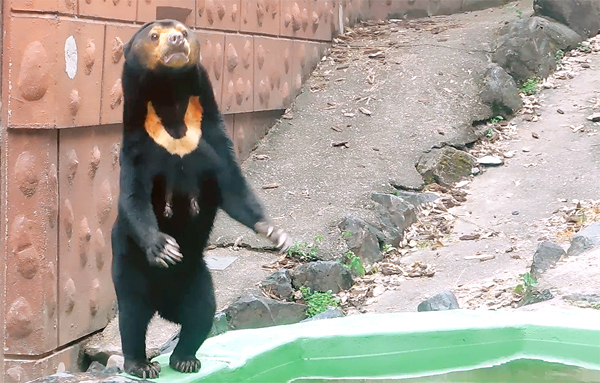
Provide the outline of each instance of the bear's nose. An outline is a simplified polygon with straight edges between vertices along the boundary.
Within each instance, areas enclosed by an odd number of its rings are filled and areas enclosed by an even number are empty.
[[[178,32],[173,32],[175,33],[170,34],[168,38],[168,41],[170,45],[177,46],[181,46],[183,43],[184,39],[182,33]]]

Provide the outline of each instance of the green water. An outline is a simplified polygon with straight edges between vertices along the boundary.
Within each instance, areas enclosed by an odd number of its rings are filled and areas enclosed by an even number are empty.
[[[357,383],[441,383],[449,382],[474,383],[489,383],[493,382],[514,383],[600,383],[600,370],[592,370],[561,364],[529,359],[520,359],[491,367],[472,370],[455,372],[416,378],[396,379],[340,379],[330,380],[301,378],[293,380],[294,383],[332,383],[336,382]]]

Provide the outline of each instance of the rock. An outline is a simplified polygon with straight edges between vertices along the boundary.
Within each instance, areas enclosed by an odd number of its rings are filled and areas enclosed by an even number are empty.
[[[325,319],[330,319],[334,318],[343,317],[345,316],[344,312],[339,308],[328,308],[328,309],[320,313],[315,315],[312,317],[303,320],[300,322],[306,322]]]
[[[529,305],[546,301],[553,299],[554,297],[552,293],[549,289],[546,289],[542,291],[535,291],[531,293],[526,295],[523,299],[518,305],[518,307]]]
[[[478,159],[478,164],[486,166],[498,166],[503,164],[504,163],[503,159],[500,158],[495,156],[485,156],[483,157]]]
[[[492,58],[494,62],[506,70],[515,80],[518,85],[530,78],[535,77],[547,78],[556,68],[555,54],[559,50],[566,50],[574,48],[583,39],[577,33],[560,23],[534,16],[527,19],[522,19],[509,23],[500,30],[496,49]]]
[[[403,238],[403,234],[406,229],[417,220],[415,206],[403,199],[390,194],[377,193],[373,193],[371,197],[377,204],[375,208],[387,240],[394,246],[398,247]]]
[[[100,363],[96,361],[92,361],[92,362],[88,368],[87,368],[86,372],[91,373],[97,373],[102,372],[105,368],[105,366]]]
[[[270,293],[276,296],[289,301],[293,298],[294,291],[292,287],[291,278],[289,271],[285,269],[283,269],[275,272],[269,276],[263,281],[261,283],[261,287]]]
[[[582,230],[575,235],[572,240],[569,248],[567,251],[567,256],[573,256],[581,254],[586,251],[592,248],[600,246],[600,222],[596,222]]]
[[[417,170],[423,177],[426,183],[436,182],[444,186],[449,187],[456,182],[460,181],[464,177],[470,175],[474,164],[473,158],[467,153],[448,146],[439,149],[436,148],[422,155],[417,165]]]
[[[563,249],[560,245],[549,241],[542,241],[538,246],[533,258],[533,262],[530,271],[531,274],[536,278],[542,273],[549,269],[552,266],[563,256],[567,253]]]
[[[353,282],[350,271],[339,262],[333,261],[315,261],[297,267],[291,272],[293,286],[297,289],[304,285],[314,291],[325,292],[331,290],[334,295],[342,290],[347,290],[352,286]]]
[[[109,358],[113,355],[122,355],[121,344],[118,322],[118,318],[113,318],[102,332],[91,337],[85,346],[85,352],[89,357],[91,361],[97,361],[102,364],[106,365]],[[165,343],[178,333],[180,326],[164,319],[157,315],[155,315],[150,322],[147,330],[146,353],[151,358],[160,355],[160,349]]]
[[[562,299],[570,301],[582,302],[595,303],[600,303],[600,292],[598,293],[575,293],[563,296],[562,295]]]
[[[225,313],[221,312],[217,312],[214,317],[212,327],[208,337],[216,336],[227,332],[228,328],[227,319]],[[176,346],[179,340],[179,332],[177,332],[159,348],[159,355],[161,355],[172,352]]]
[[[586,118],[589,119],[587,120],[594,122],[600,122],[600,112],[596,113],[594,113]]]
[[[437,195],[430,193],[408,192],[410,191],[395,190],[394,195],[402,199],[416,207],[424,206],[429,204],[435,201],[439,198]]]
[[[381,251],[381,246],[385,239],[384,233],[360,218],[352,215],[347,215],[339,225],[339,227],[350,251],[360,258],[364,264],[372,264],[379,261],[383,258]]]
[[[449,290],[446,290],[422,302],[418,306],[417,311],[421,312],[426,311],[441,311],[446,310],[459,309],[459,305],[456,297],[453,292]]]
[[[504,117],[508,117],[521,108],[523,104],[519,94],[519,90],[515,81],[503,68],[496,64],[491,63],[484,74],[482,90],[480,94],[482,101],[491,106],[493,115],[501,115]]]
[[[251,294],[240,297],[240,298],[225,309],[229,329],[244,329],[259,328],[280,325],[297,323],[306,318],[306,305],[289,302],[282,302],[264,297],[257,297]]]
[[[487,9],[493,7],[498,7],[507,4],[513,0],[464,0],[462,7],[462,12],[466,12],[477,11]]]
[[[545,16],[553,19],[561,23],[566,25],[571,29],[583,37],[588,38],[594,36],[600,32],[600,0],[579,0],[575,1],[555,0],[534,0],[534,10],[536,15]]]
[[[123,371],[124,367],[124,357],[120,355],[112,355],[112,356],[108,358],[107,364],[104,373],[108,370],[112,371],[115,370],[118,372]]]

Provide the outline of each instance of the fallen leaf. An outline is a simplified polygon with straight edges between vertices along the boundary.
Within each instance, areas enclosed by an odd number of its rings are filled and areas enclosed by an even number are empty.
[[[270,183],[262,186],[263,189],[273,189],[277,188],[281,186],[279,183]]]
[[[359,111],[362,113],[368,116],[371,116],[372,114],[373,113],[369,110],[363,107],[361,107],[360,106]]]
[[[458,238],[461,240],[476,240],[480,238],[480,235],[478,234],[467,234],[460,237]]]
[[[349,145],[348,141],[340,141],[338,142],[333,142],[331,145],[334,147],[344,147],[348,148],[349,146]]]
[[[332,126],[331,129],[337,132],[341,132],[343,131],[342,128],[336,126]]]
[[[490,260],[495,258],[495,255],[491,254],[492,255],[485,254],[481,254],[483,255],[469,256],[464,257],[465,260],[471,260],[478,259],[481,261],[485,261]]]

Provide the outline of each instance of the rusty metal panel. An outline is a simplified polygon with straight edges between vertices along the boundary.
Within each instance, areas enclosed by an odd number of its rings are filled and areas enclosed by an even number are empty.
[[[59,172],[60,198],[59,246],[60,250],[58,276],[59,345],[64,345],[105,326],[113,316],[112,303],[115,298],[110,272],[111,256],[110,238],[111,228],[116,216],[116,205],[119,191],[118,178],[118,159],[121,136],[121,125],[106,126],[60,130]]]
[[[263,37],[254,37],[255,52],[254,57],[254,111],[262,110],[284,109],[291,104],[292,70],[292,40]]]
[[[266,134],[269,129],[281,115],[281,111],[263,111],[265,112],[243,113],[234,115],[234,145],[239,162],[245,160],[256,146],[259,140]]]
[[[51,351],[57,347],[57,291],[57,277],[56,273],[57,257],[58,183],[57,174],[57,130],[39,130],[19,129],[6,131],[4,137],[8,152],[6,156],[3,171],[7,171],[5,196],[8,202],[6,215],[8,236],[4,250],[6,255],[5,272],[3,278],[5,295],[4,300],[4,348],[5,358],[9,355],[37,355]]]
[[[217,29],[227,31],[239,31],[241,23],[240,22],[241,0],[196,0],[196,27],[208,29]]]
[[[139,28],[139,26],[131,25],[108,24],[106,27],[106,33],[104,53],[101,112],[100,123],[105,124],[118,123],[122,121],[122,93],[121,78],[124,59],[123,58],[123,45],[128,42],[133,35]]]
[[[277,36],[280,33],[281,23],[280,0],[244,0],[241,4],[242,21],[241,26],[241,30],[244,32],[250,32],[273,35]]]
[[[195,6],[196,0],[143,0],[138,2],[137,20],[141,22],[145,22],[162,19],[173,19],[178,20],[190,27],[194,27],[196,18]]]
[[[103,0],[86,0],[84,1],[79,1],[79,14],[86,16],[100,17],[109,19],[135,21],[136,20],[137,6],[138,0],[116,0],[109,1]],[[139,0],[140,1],[148,1],[146,0]]]
[[[42,377],[54,374],[60,371],[78,371],[78,359],[79,355],[82,351],[82,344],[78,343],[56,352],[44,358],[31,360],[22,360],[6,359],[5,362],[6,367],[0,376],[0,381],[7,383],[22,383]],[[2,375],[4,378],[2,381]]]
[[[201,44],[201,62],[207,71],[211,82],[217,103],[221,107],[222,103],[222,99],[224,60],[225,34],[211,31],[198,31],[197,34]]]
[[[326,45],[323,43],[295,40],[293,43],[293,51],[292,82],[293,86],[292,91],[294,97],[299,94],[303,83],[304,83],[320,59]]]
[[[253,110],[253,80],[254,76],[253,67],[253,37],[248,35],[226,34],[225,39],[224,81],[223,85],[222,108],[222,113],[231,113],[248,112]]]
[[[8,86],[9,92],[7,110],[9,111],[7,124],[11,126],[26,127],[55,127],[55,107],[57,87],[56,77],[58,53],[57,44],[58,27],[59,23],[56,18],[23,16],[19,15],[8,19],[7,27],[6,42],[7,51],[3,52],[6,65],[5,71],[9,73]]]
[[[56,78],[59,84],[56,99],[56,123],[58,127],[85,126],[98,125],[100,120],[100,101],[101,88],[105,26],[98,23],[61,19],[58,29],[58,49],[65,54],[58,59]]]

